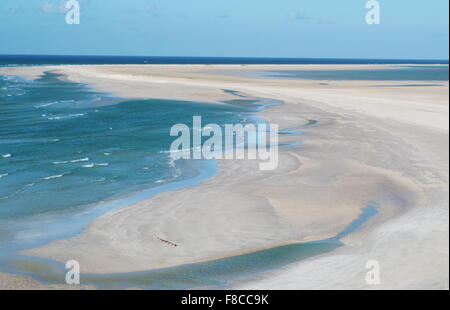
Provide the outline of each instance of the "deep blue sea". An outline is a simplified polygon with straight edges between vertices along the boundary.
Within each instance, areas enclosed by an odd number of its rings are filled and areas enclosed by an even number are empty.
[[[420,60],[408,59],[404,60],[400,59],[344,59],[332,58],[328,59],[310,58],[257,58],[235,57],[157,57],[153,56],[149,57],[141,56],[64,56],[42,55],[0,55],[0,66],[35,65],[86,64],[183,64],[449,64],[449,60]]]

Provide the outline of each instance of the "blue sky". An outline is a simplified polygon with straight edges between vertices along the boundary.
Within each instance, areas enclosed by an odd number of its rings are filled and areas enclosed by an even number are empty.
[[[381,7],[381,24],[368,26],[365,21],[367,0],[187,0],[79,0],[81,11],[81,25],[69,25],[65,23],[64,0],[0,0],[0,54],[114,55],[163,56],[285,57],[313,58],[390,58],[413,59],[449,59],[449,35],[448,0],[379,0]]]

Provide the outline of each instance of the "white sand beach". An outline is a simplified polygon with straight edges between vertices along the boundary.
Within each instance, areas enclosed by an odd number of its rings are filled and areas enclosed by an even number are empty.
[[[284,104],[267,108],[260,116],[269,122],[287,128],[304,125],[313,120],[319,122],[314,126],[303,128],[301,136],[280,136],[280,142],[299,140],[303,144],[288,150],[280,149],[278,169],[271,171],[260,171],[255,160],[221,160],[219,174],[195,187],[160,194],[142,202],[112,211],[94,220],[83,233],[73,238],[55,241],[43,247],[27,250],[24,254],[55,259],[62,262],[73,259],[79,261],[83,272],[95,274],[133,272],[204,261],[247,253],[285,244],[326,239],[335,236],[361,215],[361,209],[373,200],[380,206],[378,214],[372,218],[359,230],[345,237],[343,247],[331,252],[260,274],[235,280],[229,285],[233,288],[254,289],[447,289],[449,283],[449,82],[439,82],[440,85],[403,87],[409,84],[437,84],[429,81],[313,81],[309,80],[261,79],[248,75],[253,70],[283,70],[376,69],[392,67],[385,65],[306,66],[302,65],[271,66],[161,65],[87,65],[83,66],[50,66],[1,68],[0,73],[35,79],[47,71],[63,74],[65,79],[89,84],[96,90],[128,98],[158,98],[217,103],[237,98],[223,89],[234,90],[251,97],[280,99]],[[366,264],[370,260],[380,261],[381,283],[372,287],[365,282]],[[14,275],[0,274],[0,282],[9,281]],[[177,248],[161,242],[158,238],[177,243]]]

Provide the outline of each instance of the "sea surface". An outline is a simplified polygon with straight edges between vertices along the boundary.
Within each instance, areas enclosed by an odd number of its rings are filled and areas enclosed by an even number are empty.
[[[16,77],[0,76],[0,223],[50,212],[64,212],[154,186],[158,186],[182,178],[192,177],[195,173],[183,168],[183,163],[174,163],[170,157],[170,144],[176,138],[170,136],[170,128],[178,122],[192,127],[192,115],[201,115],[203,123],[232,124],[244,122],[249,119],[248,114],[254,109],[250,106],[228,104],[218,105],[214,104],[158,100],[129,100],[115,97],[93,91],[86,85],[63,81],[58,75],[47,73],[35,81],[26,81]]]
[[[337,59],[330,58],[326,59],[312,58],[257,58],[235,57],[167,57],[125,56],[68,56],[40,55],[0,55],[0,66],[38,65],[85,64],[96,64],[100,65],[105,64],[445,64],[449,65],[449,60],[435,60],[393,59]]]

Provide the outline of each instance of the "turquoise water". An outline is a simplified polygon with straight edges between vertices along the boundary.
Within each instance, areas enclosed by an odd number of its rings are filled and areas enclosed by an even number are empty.
[[[148,271],[131,273],[98,275],[90,274],[81,274],[81,280],[84,285],[91,285],[104,289],[123,289],[132,288],[155,289],[169,289],[222,288],[227,286],[230,281],[275,269],[335,250],[343,245],[340,240],[349,234],[359,229],[373,216],[379,212],[379,206],[375,201],[371,201],[362,211],[361,215],[345,229],[334,237],[329,239],[314,242],[298,243],[280,246],[251,253],[204,262]],[[63,264],[46,259],[36,258],[25,258],[19,256],[10,261],[8,266],[18,272],[48,283],[60,283],[64,281],[66,271]]]
[[[254,110],[253,106],[232,104],[218,105],[203,103],[189,103],[189,110],[185,102],[157,100],[127,100],[92,91],[86,85],[62,81],[54,74],[47,73],[38,80],[31,82],[12,77],[0,76],[0,223],[55,212],[69,212],[87,205],[151,187],[193,177],[197,172],[185,168],[182,162],[173,163],[169,156],[170,143],[175,139],[169,136],[170,128],[178,122],[192,126],[192,115],[201,115],[203,123],[232,124],[248,121],[248,113]]]
[[[107,274],[103,275],[81,274],[81,284],[90,285],[103,289],[126,289],[131,288],[154,289],[192,289],[201,288],[216,289],[226,287],[230,281],[274,269],[337,249],[343,245],[337,242],[328,241],[301,243],[282,246],[247,254],[216,260],[150,271],[120,274]],[[61,263],[56,263],[41,259],[22,259],[18,258],[11,263],[21,273],[49,283],[63,283],[66,271]]]
[[[239,64],[334,64],[449,64],[448,59],[444,60],[381,59],[366,59],[312,58],[279,58],[249,57],[200,57],[142,56],[79,56],[57,55],[0,55],[0,66],[35,65],[50,65],[73,64],[97,64],[101,65],[106,64]]]

